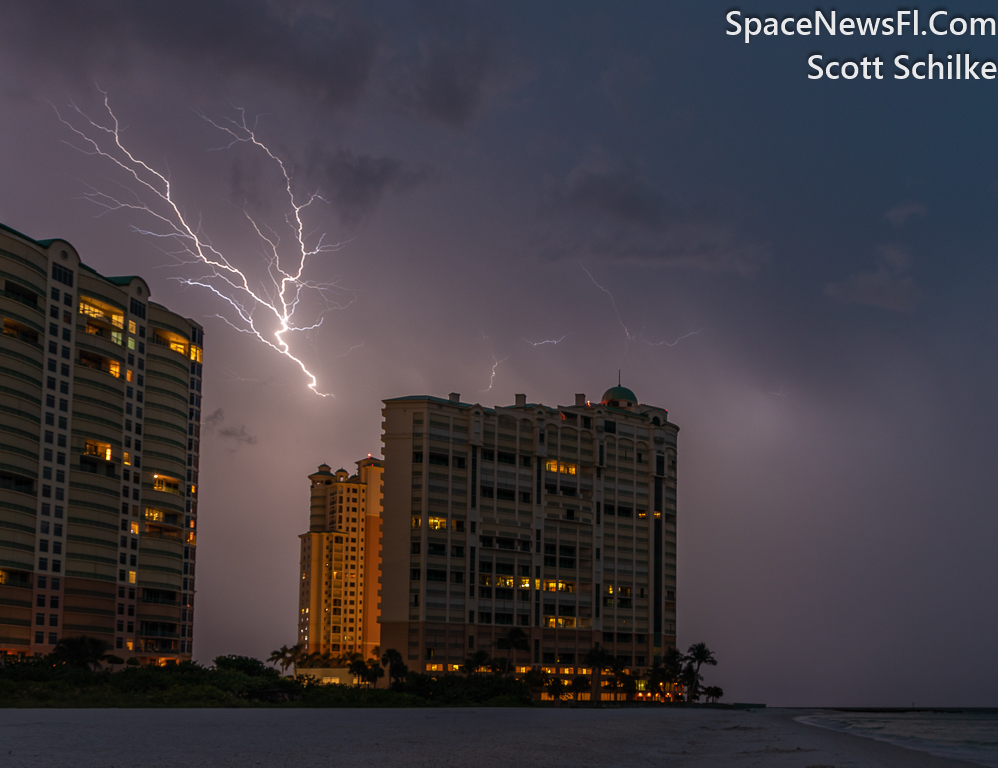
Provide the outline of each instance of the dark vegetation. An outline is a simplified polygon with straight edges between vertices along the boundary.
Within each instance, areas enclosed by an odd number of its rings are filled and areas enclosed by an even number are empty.
[[[366,661],[359,656],[329,660],[348,668],[357,681],[355,685],[329,685],[313,680],[295,648],[276,651],[269,660],[281,667],[303,667],[303,673],[288,677],[258,659],[234,655],[217,657],[210,668],[191,662],[146,667],[111,655],[105,644],[90,637],[64,638],[49,656],[20,659],[0,656],[0,707],[408,707],[431,706],[529,706],[542,690],[559,700],[573,698],[595,689],[633,694],[637,681],[611,656],[597,646],[586,659],[594,674],[565,681],[533,669],[521,678],[513,676],[510,652],[492,658],[483,650],[470,655],[462,667],[462,674],[424,674],[409,671],[398,652],[391,649]],[[672,653],[646,675],[651,692],[673,691],[675,701],[717,700],[722,694],[719,688],[700,688],[699,667],[717,663],[705,645],[698,644],[686,655]],[[509,638],[514,648],[523,638]]]

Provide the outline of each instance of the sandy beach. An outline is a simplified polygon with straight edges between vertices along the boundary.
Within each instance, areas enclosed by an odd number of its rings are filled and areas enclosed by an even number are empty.
[[[951,768],[968,764],[795,722],[794,718],[821,710],[773,709],[752,711],[636,709],[588,710],[562,709],[218,710],[6,710],[0,730],[0,763],[7,768],[126,768],[177,768],[262,766],[266,768],[301,768],[337,766],[409,767],[514,767],[680,766],[686,768],[769,766],[776,768]]]

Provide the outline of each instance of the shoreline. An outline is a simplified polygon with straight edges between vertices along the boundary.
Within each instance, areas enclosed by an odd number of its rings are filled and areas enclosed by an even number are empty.
[[[234,768],[248,765],[266,768],[326,768],[329,764],[391,768],[401,766],[501,768],[551,768],[562,764],[586,768],[646,768],[650,765],[681,768],[750,768],[965,768],[973,763],[941,757],[861,736],[798,722],[795,718],[832,711],[816,708],[738,710],[466,708],[400,709],[295,709],[7,709],[0,733],[5,768],[105,768],[110,765],[138,764],[152,768]]]

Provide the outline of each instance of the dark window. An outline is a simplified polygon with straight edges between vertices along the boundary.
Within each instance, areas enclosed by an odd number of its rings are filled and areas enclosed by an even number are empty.
[[[421,548],[420,542],[411,542],[411,554],[420,554],[420,546]]]
[[[611,434],[616,434],[616,422],[614,421],[606,420],[604,423],[604,432]]]
[[[487,548],[491,548],[494,546],[493,537],[491,536],[480,536],[480,545],[483,549]]]
[[[515,465],[516,461],[516,455],[513,453],[499,451],[498,454],[498,463],[508,464],[511,465]]]
[[[426,576],[428,582],[447,582],[447,571],[443,570],[427,569]]]
[[[446,545],[437,543],[429,542],[427,550],[428,555],[446,556]]]
[[[130,313],[141,319],[146,319],[146,306],[141,302],[134,298],[131,298],[130,303]]]
[[[531,492],[521,491],[520,494],[520,499],[521,503],[527,504],[531,504]]]
[[[458,469],[466,469],[466,459],[463,457],[454,457],[454,467]]]
[[[520,459],[521,463],[521,466],[526,467],[531,467],[531,457],[529,456],[521,455]]]
[[[52,279],[65,285],[71,287],[73,286],[73,271],[58,264],[52,264]]]
[[[464,584],[464,574],[460,572],[451,572],[451,582],[457,584]]]
[[[35,479],[26,476],[14,474],[7,472],[0,472],[0,488],[11,490],[23,493],[35,494]]]
[[[449,465],[449,458],[447,454],[435,453],[431,452],[429,455],[429,459],[428,463],[432,465],[447,466]]]
[[[459,545],[452,545],[451,552],[452,557],[464,557],[464,547]]]
[[[481,453],[483,461],[494,461],[495,456],[494,455],[494,451],[491,449],[485,449],[483,448]]]
[[[499,500],[514,501],[515,499],[515,492],[512,490],[499,488],[496,492],[496,496]]]
[[[481,486],[481,496],[484,500],[486,498],[490,499],[494,498],[495,492],[493,487],[487,486]]]

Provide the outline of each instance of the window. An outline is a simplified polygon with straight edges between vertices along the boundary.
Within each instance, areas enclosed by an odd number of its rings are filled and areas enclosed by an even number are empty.
[[[446,530],[447,526],[446,518],[430,516],[428,520],[428,528],[431,530]]]
[[[545,467],[548,472],[553,472],[571,475],[577,475],[577,465],[569,462],[560,462],[550,458],[546,463]]]
[[[54,263],[52,266],[52,279],[69,287],[73,287],[73,271],[61,265]]]
[[[154,474],[154,490],[179,495],[181,495],[179,479],[169,477],[164,475]]]
[[[84,455],[97,457],[106,461],[110,461],[112,457],[111,444],[89,440],[85,440]]]
[[[449,466],[449,457],[447,454],[435,453],[431,452],[429,455],[429,464],[434,465],[445,466]]]

